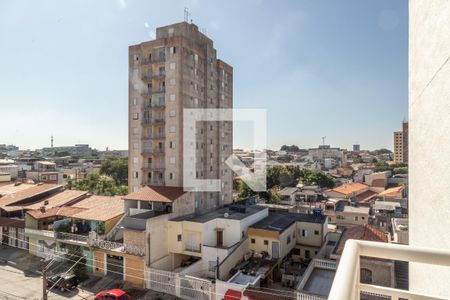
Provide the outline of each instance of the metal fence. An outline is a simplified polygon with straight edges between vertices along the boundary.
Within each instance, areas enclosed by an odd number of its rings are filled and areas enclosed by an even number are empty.
[[[165,293],[185,299],[200,300],[210,300],[214,299],[214,290],[215,292],[214,284],[208,280],[203,279],[186,275],[182,275],[172,272],[153,269],[147,269],[145,278],[146,280],[146,288],[156,291]]]

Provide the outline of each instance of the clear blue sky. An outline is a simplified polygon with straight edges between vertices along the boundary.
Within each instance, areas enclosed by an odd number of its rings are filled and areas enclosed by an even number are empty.
[[[238,108],[266,108],[268,112],[268,146],[276,149],[283,144],[296,144],[302,147],[318,146],[322,136],[327,136],[327,143],[349,149],[353,143],[360,143],[364,150],[392,146],[392,132],[400,129],[401,121],[407,117],[407,32],[407,0],[345,0],[265,1],[261,0],[241,1],[161,1],[113,0],[94,1],[82,0],[62,0],[36,1],[7,0],[0,2],[0,118],[1,122],[0,143],[16,144],[22,148],[37,148],[50,145],[50,134],[55,135],[55,145],[72,145],[76,143],[88,143],[97,148],[127,149],[127,72],[128,46],[152,39],[156,27],[182,21],[184,7],[189,7],[193,21],[213,39],[220,58],[234,66],[234,105]],[[241,137],[236,134],[235,147],[247,147],[249,126],[235,126]]]

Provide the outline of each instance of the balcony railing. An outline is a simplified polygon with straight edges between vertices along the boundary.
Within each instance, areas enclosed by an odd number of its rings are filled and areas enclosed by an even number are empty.
[[[161,172],[165,170],[165,166],[163,165],[155,165],[153,164],[150,168],[151,171]]]
[[[25,234],[28,235],[42,236],[52,238],[56,237],[54,231],[42,230],[27,228],[25,228]]]
[[[160,87],[157,89],[152,89],[151,92],[153,94],[161,93],[165,93],[165,87]]]
[[[142,76],[142,80],[148,82],[149,82],[154,79],[161,79],[165,77],[165,72],[160,72],[153,74],[149,74]]]
[[[161,186],[165,184],[165,181],[162,179],[158,179],[160,180],[149,180],[148,184],[157,186]]]
[[[163,155],[165,153],[164,148],[154,148],[152,149],[143,149],[141,153],[143,155]]]
[[[392,260],[406,261],[418,263],[438,265],[450,267],[450,251],[395,244],[390,244],[375,242],[348,240],[345,245],[344,251],[341,257],[329,296],[328,300],[355,300],[360,299],[360,295],[367,295],[390,299],[412,299],[441,300],[445,299],[426,294],[393,288],[360,283],[360,256],[378,258]]]
[[[87,243],[88,237],[88,236],[62,232],[57,232],[56,234],[56,238],[62,240],[67,240],[79,242],[83,243]]]
[[[149,119],[145,119],[145,117],[142,121],[142,124],[145,125],[161,125],[165,123],[165,119],[163,118],[153,119],[155,118]]]

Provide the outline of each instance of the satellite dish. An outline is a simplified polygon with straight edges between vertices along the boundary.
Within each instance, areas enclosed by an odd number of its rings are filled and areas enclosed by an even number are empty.
[[[227,218],[229,217],[229,213],[225,212],[227,213],[224,213],[224,217]]]

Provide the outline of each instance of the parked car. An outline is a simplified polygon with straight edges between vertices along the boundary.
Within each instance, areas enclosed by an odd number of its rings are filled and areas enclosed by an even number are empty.
[[[48,279],[47,277],[47,287],[49,288],[53,286],[60,289],[63,292],[67,290],[71,290],[76,288],[78,285],[79,281],[77,277],[73,274],[61,273],[62,274],[57,274],[49,277]]]
[[[108,290],[102,291],[96,294],[95,299],[96,300],[131,300],[131,297],[122,290],[118,289],[111,289],[113,290]]]

